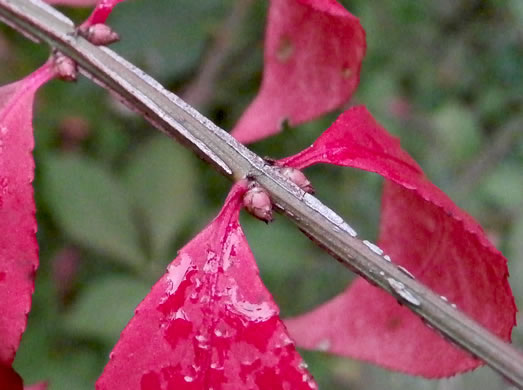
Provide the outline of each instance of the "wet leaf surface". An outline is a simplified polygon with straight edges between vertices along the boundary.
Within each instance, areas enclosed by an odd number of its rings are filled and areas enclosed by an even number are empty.
[[[379,245],[393,261],[403,266],[421,282],[502,338],[509,341],[515,321],[516,306],[508,281],[507,260],[489,241],[483,230],[467,213],[460,209],[440,190],[428,180],[417,163],[402,150],[398,140],[390,136],[372,117],[364,107],[360,106],[347,111],[308,149],[280,162],[300,169],[319,162],[358,168],[377,173],[386,178],[382,202]],[[483,363],[447,342],[406,308],[399,305],[393,297],[370,285],[362,279],[357,279],[346,291],[310,312],[286,322],[298,345],[364,360],[403,372],[430,377],[448,376],[474,368]]]
[[[178,256],[169,266],[165,275],[158,281],[144,300],[137,308],[135,315],[123,332],[111,355],[110,360],[96,386],[98,390],[113,389],[301,389],[315,389],[316,385],[279,318],[279,310],[261,281],[255,261],[239,224],[238,219],[246,187],[244,183],[234,186],[219,216],[180,251]]]
[[[32,154],[34,143],[32,122],[33,102],[35,94],[38,88],[54,76],[50,65],[46,64],[23,80],[4,86],[0,88],[0,266],[0,364],[11,365],[25,328],[31,304],[31,298],[34,288],[34,278],[38,263],[38,247],[36,239],[36,224],[32,182],[34,178],[34,164]]]

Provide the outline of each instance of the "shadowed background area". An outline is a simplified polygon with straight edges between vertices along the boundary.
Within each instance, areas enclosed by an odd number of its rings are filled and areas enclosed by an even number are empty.
[[[49,379],[51,390],[91,389],[121,331],[139,303],[181,247],[216,215],[231,184],[175,142],[164,136],[83,77],[75,84],[52,82],[38,94],[35,116],[36,199],[41,262],[32,312],[14,366],[29,383]],[[404,148],[415,157],[430,178],[481,223],[493,241],[509,260],[510,280],[519,307],[523,304],[523,119],[522,115],[523,65],[523,4],[520,0],[432,1],[387,0],[377,3],[357,0],[340,2],[359,17],[367,33],[367,55],[363,63],[360,86],[350,104],[363,103],[390,132],[401,138]],[[262,71],[263,34],[267,2],[248,0],[154,0],[130,0],[118,6],[108,22],[123,38],[112,48],[162,82],[165,86],[188,100],[220,126],[230,130],[259,88]],[[286,316],[301,313],[341,291],[354,276],[313,244],[282,217],[268,226],[245,215],[241,220],[265,282]],[[318,352],[302,353],[322,389],[507,389],[511,386],[487,368],[449,380],[429,381],[397,374],[359,362],[328,356]],[[371,173],[318,165],[307,171],[320,199],[344,216],[366,238],[376,240],[380,203],[381,179]],[[48,48],[34,44],[0,24],[0,82],[4,84],[23,77],[47,60]],[[337,117],[338,111],[251,146],[260,155],[278,158],[295,153],[310,144]],[[61,8],[76,21],[84,20],[90,10]],[[523,329],[520,325],[513,333],[514,343],[523,347]]]

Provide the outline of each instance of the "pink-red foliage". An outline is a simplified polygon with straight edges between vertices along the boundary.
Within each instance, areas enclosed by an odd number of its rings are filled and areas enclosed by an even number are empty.
[[[182,249],[168,268],[167,273],[153,286],[152,290],[137,308],[135,315],[123,332],[111,355],[110,360],[96,386],[98,390],[139,389],[143,390],[196,389],[234,390],[241,389],[313,389],[317,386],[305,367],[279,317],[279,310],[260,278],[256,264],[238,220],[246,187],[245,181],[234,186],[222,210],[215,220]]]
[[[153,287],[122,334],[96,387],[100,390],[125,389],[306,389],[317,388],[279,317],[279,310],[259,277],[258,270],[238,220],[247,184],[242,181],[234,186],[222,210],[212,223],[181,250],[164,275]],[[506,341],[515,323],[515,306],[507,278],[506,259],[491,245],[481,227],[426,178],[422,170],[362,106],[345,112],[312,146],[294,156],[281,160],[280,164],[300,169],[319,162],[357,168],[380,174],[385,178],[379,244],[394,261],[409,270],[416,278]],[[295,126],[345,104],[358,85],[360,68],[365,51],[365,34],[358,20],[334,0],[271,0],[265,41],[263,81],[259,93],[233,129],[233,135],[242,142],[252,142],[279,132],[285,119]],[[23,389],[22,380],[11,366],[25,327],[34,285],[34,273],[38,265],[35,212],[31,183],[34,175],[32,121],[32,104],[37,89],[55,75],[48,64],[23,80],[0,88],[0,283],[0,388]],[[477,367],[482,363],[442,339],[416,316],[385,293],[359,278],[343,293],[310,312],[286,322],[299,345],[364,360],[407,373],[432,377],[448,376]],[[83,27],[105,22],[115,5],[124,0],[99,0]],[[94,4],[93,0],[47,0],[52,4],[82,6]],[[25,389],[46,389],[45,382]]]
[[[294,156],[281,160],[280,163],[302,169],[315,163],[325,163],[357,168],[378,173],[386,179],[382,202],[379,245],[394,261],[407,269],[421,282],[456,305],[462,311],[505,340],[510,340],[511,331],[515,323],[515,304],[508,281],[507,260],[488,240],[483,230],[469,215],[459,208],[440,190],[428,180],[419,166],[400,146],[398,140],[391,136],[376,122],[365,108],[361,106],[347,111],[310,147]],[[449,343],[428,327],[408,309],[399,305],[394,298],[360,278],[341,294],[312,311],[286,322],[298,345],[308,348],[323,348],[333,353],[369,361],[398,371],[430,377],[450,376],[476,367],[482,363]]]
[[[54,73],[50,64],[48,63],[24,79],[0,88],[0,266],[0,365],[10,366],[13,360],[25,327],[31,304],[31,298],[34,288],[34,277],[38,264],[38,250],[36,238],[36,222],[32,183],[34,176],[34,165],[32,154],[34,144],[32,122],[32,113],[34,96],[38,88],[53,77]]]
[[[271,0],[266,31],[264,55],[264,72],[261,88],[256,98],[243,114],[232,133],[241,142],[246,143],[255,141],[279,132],[285,119],[294,125],[310,120],[338,107],[347,101],[355,90],[359,82],[360,67],[366,48],[364,31],[357,19],[334,0]]]
[[[4,365],[0,363],[0,389],[19,390],[23,390],[23,383],[22,379],[14,370],[10,365]]]
[[[82,25],[82,27],[88,27],[95,24],[104,24],[116,5],[125,0],[98,0],[94,9],[91,14]]]

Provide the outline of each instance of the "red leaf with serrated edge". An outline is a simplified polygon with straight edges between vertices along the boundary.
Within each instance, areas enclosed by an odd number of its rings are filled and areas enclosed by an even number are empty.
[[[32,183],[34,176],[34,165],[32,154],[34,143],[32,123],[32,112],[34,96],[38,88],[54,76],[52,66],[48,63],[24,79],[0,88],[0,314],[0,364],[11,365],[25,328],[31,302],[31,296],[34,289],[34,277],[38,264],[38,250],[36,238],[36,222]]]
[[[285,119],[294,125],[310,120],[336,108],[348,101],[358,85],[361,64],[366,48],[365,33],[358,20],[334,0],[271,0],[265,39],[264,60],[264,73],[261,88],[256,98],[246,110],[231,133],[241,142],[246,143],[262,139],[279,132]]]
[[[315,389],[317,384],[313,381],[278,315],[279,310],[260,278],[256,264],[238,220],[247,183],[242,182],[233,187],[222,210],[215,220],[182,249],[165,274],[153,287],[151,291],[137,308],[134,316],[123,332],[111,355],[110,360],[96,385],[97,390],[139,389],[143,390],[194,389],[234,390],[241,389]]]
[[[82,25],[82,27],[87,27],[99,23],[104,24],[116,5],[125,0],[99,0],[91,14]]]
[[[456,305],[462,311],[505,340],[509,340],[515,321],[516,308],[508,280],[507,260],[488,240],[481,227],[426,178],[420,167],[400,147],[399,141],[388,134],[372,117],[364,107],[355,107],[345,113],[310,147],[297,155],[281,160],[282,164],[303,168],[316,163],[327,163],[358,168],[378,173],[386,178],[382,208],[379,245],[394,262],[403,266],[421,282]],[[401,306],[389,295],[359,278],[344,292],[310,312],[286,322],[298,345],[364,360],[406,373],[431,377],[444,377],[475,368],[482,363],[446,341],[406,308]]]

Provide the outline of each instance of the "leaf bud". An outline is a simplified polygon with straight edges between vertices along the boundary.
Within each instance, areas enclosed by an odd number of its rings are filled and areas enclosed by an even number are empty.
[[[282,167],[279,172],[285,177],[291,181],[304,191],[311,194],[315,193],[313,186],[304,174],[299,170],[295,168],[289,167]]]
[[[108,45],[113,43],[119,41],[120,38],[118,34],[108,26],[102,23],[98,23],[90,26],[86,28],[84,27],[80,27],[77,32],[90,42],[95,45],[99,46],[104,45]]]
[[[77,77],[77,65],[75,61],[69,57],[60,52],[54,52],[53,59],[53,66],[58,78],[65,81],[76,81]]]
[[[265,189],[256,184],[255,184],[250,188],[248,189],[243,198],[243,204],[247,211],[255,217],[267,223],[273,221],[272,212],[272,203],[270,199],[269,195]]]

